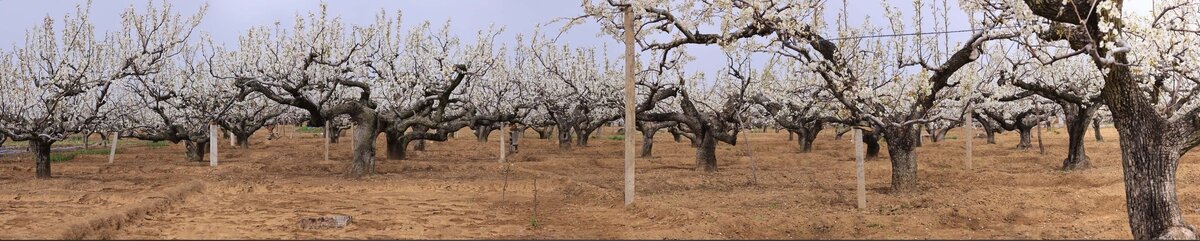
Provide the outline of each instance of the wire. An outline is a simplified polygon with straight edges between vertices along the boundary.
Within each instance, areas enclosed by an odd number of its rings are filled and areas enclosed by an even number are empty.
[[[826,39],[831,41],[835,40],[858,39],[869,38],[894,37],[911,36],[919,35],[936,34],[944,34],[955,33],[970,32],[986,30],[989,29],[967,29],[963,30],[938,31],[932,32],[923,32],[907,33],[895,34],[873,35],[860,36],[842,37]],[[994,27],[997,28],[1015,28],[1015,26],[1010,26],[1008,27]]]

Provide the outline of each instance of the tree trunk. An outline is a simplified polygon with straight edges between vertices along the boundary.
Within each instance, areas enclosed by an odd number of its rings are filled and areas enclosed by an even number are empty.
[[[536,127],[532,127],[533,130],[538,133],[538,138],[541,139],[550,139],[550,138],[553,134],[553,127],[549,126],[545,127],[541,127],[541,128]]]
[[[402,137],[402,133],[389,132],[385,132],[386,146],[387,160],[406,160],[406,148],[409,141]]]
[[[863,141],[866,145],[866,159],[869,160],[876,158],[879,154],[880,148],[878,141],[877,133],[873,132],[865,132],[864,130],[863,137]]]
[[[788,141],[793,141],[794,139],[794,132],[790,130],[786,133],[788,133]]]
[[[650,130],[642,131],[643,137],[643,143],[641,151],[641,157],[648,158],[652,156],[653,138],[657,131],[657,129],[653,129],[655,130]]]
[[[804,137],[807,135],[805,135],[803,130],[800,130],[796,132],[796,136],[800,136],[800,138],[795,138],[799,147],[801,152],[803,153],[807,153],[811,151],[811,144],[809,139]],[[791,136],[792,131],[789,131],[789,141],[792,140],[792,134]]]
[[[426,140],[416,140],[416,142],[414,145],[414,150],[419,151],[425,151],[426,144]],[[422,133],[426,133],[428,130],[428,128],[423,126],[414,126],[412,129],[413,132]]]
[[[51,162],[50,158],[52,142],[47,142],[35,138],[28,141],[30,147],[34,153],[36,166],[36,177],[39,179],[46,179],[51,178]]]
[[[1112,64],[1106,76],[1102,97],[1113,114],[1114,125],[1117,127],[1121,149],[1128,218],[1134,239],[1196,239],[1195,229],[1184,220],[1177,202],[1176,187],[1176,172],[1180,155],[1184,153],[1178,139],[1185,133],[1193,130],[1181,130],[1174,127],[1170,121],[1158,115],[1153,104],[1142,92],[1138,80],[1134,79],[1128,66]],[[1123,52],[1115,54],[1117,63],[1130,63]]]
[[[209,145],[207,139],[206,139],[202,141],[197,141],[185,140],[186,156],[186,160],[192,162],[204,162],[204,157],[208,150]]]
[[[808,124],[804,128],[800,129],[803,131],[797,133],[797,138],[803,140],[800,142],[801,152],[811,152],[813,143],[817,137],[819,133],[823,128],[823,122],[819,121],[815,121]]]
[[[331,143],[338,143],[339,138],[341,133],[341,129],[331,125],[328,129],[330,130],[329,137],[330,144]]]
[[[1017,128],[1020,136],[1020,140],[1016,148],[1020,150],[1025,150],[1032,147],[1032,130],[1033,126],[1018,126]]]
[[[914,146],[919,147],[923,146],[922,145],[921,130],[919,126],[918,126],[912,130],[913,134]]]
[[[589,137],[593,134],[594,129],[590,130],[578,129],[580,130],[576,130],[577,138],[577,146],[581,147],[585,147],[588,146],[588,141]]]
[[[893,191],[899,193],[908,192],[916,190],[918,179],[916,154],[912,136],[912,130],[911,125],[906,127],[890,127],[883,130],[888,146],[888,152],[892,166],[892,179],[891,186]]]
[[[1092,124],[1094,132],[1094,135],[1097,142],[1101,142],[1105,141],[1101,133],[1101,128],[1099,119],[1095,119],[1097,120],[1093,120]]]
[[[981,125],[984,129],[987,140],[987,144],[996,144],[995,139],[995,135],[997,132],[997,126],[993,125],[993,123],[985,118],[981,117],[977,112],[975,115],[975,121]]]
[[[489,125],[480,125],[476,130],[476,136],[478,141],[481,142],[487,142],[489,138],[490,134],[494,129]]]
[[[717,170],[717,165],[715,151],[717,142],[712,132],[706,128],[697,133],[697,138],[700,139],[699,147],[696,148],[697,152],[697,169],[706,171],[707,172],[713,172]]]
[[[1090,163],[1084,148],[1084,140],[1091,116],[1097,107],[1086,107],[1074,104],[1066,103],[1061,103],[1066,119],[1066,123],[1069,139],[1069,143],[1068,156],[1063,162],[1062,170],[1066,171],[1075,170],[1082,170],[1090,167]]]
[[[364,110],[355,116],[358,121],[357,125],[358,131],[355,132],[354,138],[356,138],[353,148],[353,159],[348,168],[346,175],[351,178],[357,178],[375,173],[375,141],[379,132],[380,124],[377,118],[376,113],[372,110]]]
[[[928,131],[931,137],[930,140],[935,143],[940,142],[945,140],[946,135],[948,132],[950,128],[928,128],[927,126],[927,133]]]
[[[238,147],[244,149],[249,149],[250,144],[249,137],[250,139],[250,134],[242,134],[234,133],[235,139],[235,141]]]
[[[414,145],[414,150],[417,151],[425,151],[426,149],[426,141],[424,140],[416,140],[416,142]]]
[[[557,132],[559,145],[560,150],[570,150],[572,143],[571,136],[571,132],[572,128],[564,128],[560,125],[558,129],[558,134]]]

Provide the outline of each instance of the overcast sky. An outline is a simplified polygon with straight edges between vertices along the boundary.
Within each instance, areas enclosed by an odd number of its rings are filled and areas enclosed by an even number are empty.
[[[339,0],[328,2],[330,15],[341,16],[347,24],[369,25],[381,9],[391,12],[403,10],[403,25],[412,26],[426,20],[433,22],[437,28],[446,20],[452,20],[452,31],[466,42],[474,41],[475,32],[492,24],[507,28],[498,40],[512,42],[516,33],[530,34],[536,25],[546,23],[557,18],[582,15],[579,0],[481,0],[397,1]],[[305,13],[318,9],[321,0],[194,0],[190,1],[171,1],[177,11],[188,15],[196,12],[207,1],[209,10],[198,29],[210,33],[216,41],[236,45],[237,36],[251,26],[272,24],[277,21],[290,25],[296,13]],[[47,14],[56,19],[73,12],[76,4],[86,3],[86,0],[0,0],[0,42],[0,48],[8,49],[14,44],[23,44],[26,29],[38,25]],[[140,9],[146,5],[146,0],[95,0],[91,9],[92,21],[98,32],[115,31],[120,25],[120,14],[131,5]],[[575,27],[559,39],[574,46],[600,46],[608,42],[610,56],[622,54],[621,44],[607,36],[597,36],[600,26],[590,23]],[[698,58],[686,68],[690,71],[704,71],[711,78],[717,69],[724,68],[726,59],[719,48],[714,46],[690,46],[688,51]],[[849,0],[851,26],[858,26],[867,15],[879,26],[884,26],[883,9],[877,0]],[[1153,0],[1125,1],[1126,10],[1147,12]],[[906,13],[910,12],[912,0],[885,0]],[[950,19],[966,19],[957,6],[958,0],[950,0]],[[830,22],[843,3],[838,0],[829,0],[828,7]],[[964,20],[951,23],[951,30],[970,29]],[[558,31],[559,24],[543,27],[543,31]],[[951,39],[964,38],[970,33],[952,34]]]

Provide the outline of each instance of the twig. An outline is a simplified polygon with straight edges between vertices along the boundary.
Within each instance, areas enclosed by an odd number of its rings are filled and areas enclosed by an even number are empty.
[[[751,185],[757,185],[756,164],[754,157],[752,154],[749,138],[750,139],[749,133],[745,133],[746,138],[745,143],[746,147],[744,150],[746,154],[749,158],[751,169],[752,178],[750,182]]]
[[[533,220],[535,225],[534,228],[537,228],[538,222],[538,196],[537,179],[537,175],[533,175]]]
[[[502,196],[501,201],[505,201],[507,185],[509,177],[509,173],[511,172],[511,164],[507,164],[509,165],[505,165],[505,169],[503,170],[504,174],[504,180],[502,188]]]

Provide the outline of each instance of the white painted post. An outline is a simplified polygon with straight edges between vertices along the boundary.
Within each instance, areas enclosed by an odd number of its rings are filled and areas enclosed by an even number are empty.
[[[973,107],[968,104],[967,110],[968,112],[964,115],[965,131],[965,136],[966,140],[965,147],[965,165],[968,170],[973,168],[973,141],[975,136],[974,132],[973,119],[971,115]]]
[[[325,138],[324,147],[324,161],[329,161],[329,148],[331,141],[331,129],[330,125],[332,124],[332,121],[327,121],[324,126],[324,134]]]
[[[500,143],[499,148],[500,153],[500,157],[499,162],[503,164],[506,160],[506,152],[505,139],[507,139],[508,133],[506,133],[505,128],[505,124],[502,122],[499,129],[500,131]]]
[[[218,154],[219,130],[217,124],[210,124],[210,166],[214,167],[218,165]]]
[[[226,134],[229,138],[229,140],[231,148],[236,148],[237,144],[236,143],[235,137],[232,133],[231,131],[226,130],[225,132]]]
[[[745,135],[745,140],[743,144],[746,146],[745,150],[749,159],[751,170],[752,177],[751,182],[753,184],[757,184],[757,177],[756,170],[757,172],[756,163],[754,157],[752,153],[752,149],[749,143],[750,136],[749,134],[752,129],[751,127],[750,131],[745,132],[744,137]]]
[[[634,114],[635,89],[634,84],[635,53],[633,48],[634,42],[633,19],[633,15],[630,7],[623,8],[624,27],[625,53],[625,97],[624,104],[625,108],[624,125],[624,149],[625,153],[624,178],[624,203],[627,207],[633,203],[635,195],[635,181],[634,140],[632,133],[636,124],[636,120]]]
[[[112,135],[110,153],[108,160],[108,164],[112,164],[114,161],[115,151],[117,147],[117,141],[119,137],[119,136],[118,132],[113,132]]]
[[[855,148],[856,166],[856,184],[857,204],[859,209],[866,209],[865,184],[864,161],[864,150],[862,141],[863,137],[862,129],[855,128],[854,130],[853,139]]]

